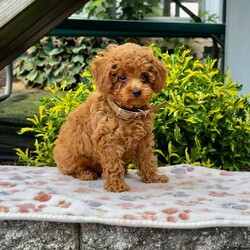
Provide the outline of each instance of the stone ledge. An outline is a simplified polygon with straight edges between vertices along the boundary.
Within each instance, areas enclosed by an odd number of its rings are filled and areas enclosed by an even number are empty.
[[[84,250],[102,250],[116,249],[123,250],[127,249],[136,250],[183,250],[223,250],[228,249],[233,250],[250,250],[250,228],[212,228],[188,230],[180,229],[167,229],[145,228],[122,227],[97,224],[82,224],[81,229],[81,242],[80,244]]]
[[[66,223],[45,222],[25,221],[0,221],[0,249],[3,250],[68,250],[80,250],[80,224]]]
[[[187,230],[183,229],[169,229],[147,228],[141,228],[114,226],[99,224],[81,224],[65,223],[45,222],[23,221],[0,221],[0,250],[42,250],[46,249],[79,250],[142,250],[210,250],[250,250],[250,228],[211,228]]]

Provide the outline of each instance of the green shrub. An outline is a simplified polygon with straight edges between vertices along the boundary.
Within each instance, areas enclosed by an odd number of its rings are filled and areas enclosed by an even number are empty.
[[[20,135],[26,132],[33,132],[36,138],[34,145],[34,150],[27,149],[24,151],[18,148],[16,150],[20,163],[24,163],[28,165],[39,166],[54,166],[55,164],[53,157],[53,152],[54,142],[61,126],[65,120],[68,114],[72,111],[81,103],[85,101],[88,95],[93,89],[92,80],[90,72],[88,66],[82,76],[88,79],[89,84],[78,83],[77,88],[66,91],[67,83],[63,82],[59,88],[55,83],[53,88],[49,87],[47,89],[53,94],[53,98],[45,97],[40,100],[39,112],[31,118],[26,119],[31,122],[33,126],[22,128],[19,132]]]
[[[135,20],[142,19],[146,16],[155,16],[162,12],[161,11],[160,4],[159,0],[143,0],[145,1],[137,0],[126,0],[116,1],[114,6],[114,0],[90,0],[86,5],[85,9],[88,14],[88,18],[93,17],[99,19],[116,19]]]
[[[164,90],[152,98],[152,103],[157,104],[164,100],[168,101],[167,105],[157,112],[154,127],[157,151],[159,155],[159,161],[160,165],[169,164],[190,163],[229,170],[243,170],[248,166],[250,158],[250,126],[249,117],[250,105],[246,97],[238,97],[241,87],[230,79],[229,72],[222,75],[214,65],[215,61],[208,58],[204,64],[200,61],[192,58],[189,50],[176,49],[175,54],[162,53],[160,49],[153,45],[151,47],[156,55],[165,63],[168,70],[168,78]],[[75,90],[62,94],[57,87],[50,89],[56,97],[50,99],[43,99],[39,114],[29,119],[34,125],[30,128],[22,128],[21,133],[28,131],[34,132],[37,139],[35,143],[35,151],[31,152],[27,149],[25,153],[17,148],[19,159],[29,165],[54,165],[52,154],[53,144],[59,129],[67,114],[83,101],[91,90],[92,77],[88,68],[83,75],[88,77],[89,85],[80,84]]]
[[[239,97],[239,90],[241,90],[241,86],[231,80],[228,72],[225,74],[220,73],[218,69],[214,67],[215,61],[208,58],[203,65],[200,60],[194,60],[190,54],[189,50],[176,49],[175,54],[162,53],[156,46],[152,46],[154,53],[164,61],[168,70],[168,79],[165,88],[160,95],[154,97],[153,102],[157,103],[161,100],[168,100],[167,105],[157,113],[154,130],[157,143],[158,152],[163,155],[162,159],[164,164],[190,163],[229,170],[243,170],[249,165],[250,159],[250,124],[249,117],[250,105],[247,97]]]
[[[25,83],[27,87],[36,87],[43,88],[46,86],[52,86],[54,82],[60,83],[65,80],[69,86],[80,81],[79,75],[83,70],[83,69],[88,62],[88,58],[93,55],[95,51],[90,48],[95,39],[80,37],[76,38],[68,37],[46,37],[42,39],[35,45],[30,48],[22,55],[17,59],[14,65],[14,76]]]

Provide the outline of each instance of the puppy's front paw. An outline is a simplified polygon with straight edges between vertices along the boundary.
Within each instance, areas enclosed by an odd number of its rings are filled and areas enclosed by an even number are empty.
[[[169,181],[169,178],[165,175],[156,175],[155,178],[156,178],[156,182],[165,183]]]
[[[153,176],[149,177],[151,178],[147,177],[149,178],[142,177],[141,180],[142,182],[149,183],[164,183],[168,182],[169,178],[165,175],[155,175]]]
[[[118,180],[120,181],[116,181],[110,182],[112,181],[106,181],[104,186],[105,190],[106,190],[110,192],[120,192],[129,191],[130,189],[130,188],[124,181]]]

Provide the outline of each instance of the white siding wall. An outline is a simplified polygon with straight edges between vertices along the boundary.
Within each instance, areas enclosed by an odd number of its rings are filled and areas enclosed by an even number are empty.
[[[242,95],[247,95],[250,91],[250,13],[250,0],[228,0],[227,5],[226,35],[225,63],[225,67],[230,69],[232,78],[233,80],[238,82],[243,85],[243,89],[241,92]]]

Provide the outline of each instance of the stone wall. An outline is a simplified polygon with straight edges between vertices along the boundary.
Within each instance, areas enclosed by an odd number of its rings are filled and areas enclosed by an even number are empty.
[[[23,221],[0,221],[0,250],[51,250],[109,250],[163,250],[250,250],[250,228],[215,228],[195,229],[189,230],[185,229],[171,229],[143,228],[114,226],[99,224],[81,224],[65,223],[45,222]]]

